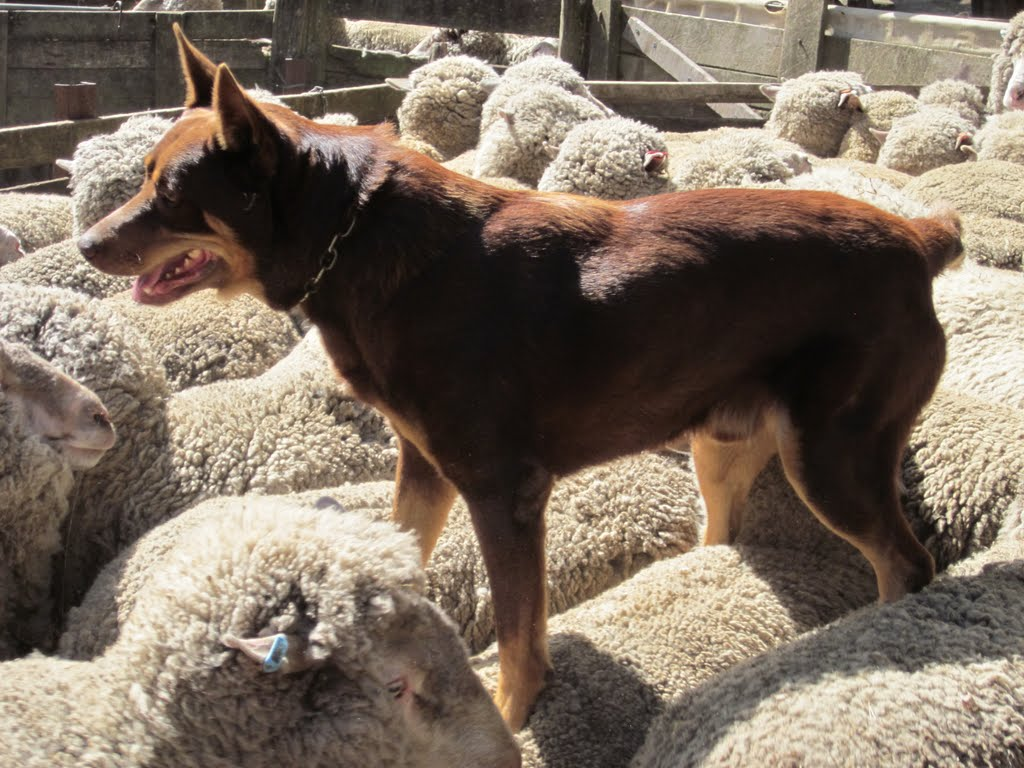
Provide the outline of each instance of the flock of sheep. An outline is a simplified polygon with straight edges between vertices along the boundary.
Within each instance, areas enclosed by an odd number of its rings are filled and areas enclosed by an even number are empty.
[[[528,57],[503,72],[454,50],[412,73],[398,117],[402,141],[455,169],[502,185],[620,198],[711,186],[769,186],[834,190],[907,216],[949,200],[964,214],[968,264],[935,281],[935,303],[950,343],[941,388],[914,431],[902,468],[906,513],[943,573],[932,586],[893,605],[875,605],[875,577],[861,555],[815,522],[773,463],[758,479],[735,546],[697,547],[704,515],[689,456],[671,449],[628,457],[561,480],[547,509],[552,652],[556,673],[525,730],[513,740],[485,693],[498,675],[490,594],[468,514],[460,502],[424,574],[413,542],[387,524],[397,451],[389,426],[333,376],[316,330],[245,297],[225,304],[197,294],[158,312],[131,304],[127,280],[98,273],[79,258],[74,237],[133,194],[142,180],[142,157],[169,124],[158,117],[134,117],[113,134],[85,140],[69,160],[72,196],[0,195],[0,447],[0,763],[13,765],[180,766],[252,765],[519,766],[578,766],[1024,764],[1024,388],[1024,263],[1024,112],[1006,112],[966,82],[942,81],[911,95],[869,89],[855,72],[819,72],[781,84],[765,129],[669,134],[612,113],[569,66],[550,56]],[[993,86],[1006,90],[1024,14],[1013,19]]]

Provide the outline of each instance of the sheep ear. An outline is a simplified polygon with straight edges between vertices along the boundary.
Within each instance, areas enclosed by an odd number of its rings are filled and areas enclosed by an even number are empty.
[[[513,126],[515,119],[514,111],[502,108],[498,110],[499,115],[504,119],[509,126]]]
[[[973,146],[973,137],[971,133],[963,132],[958,135],[955,144],[955,148],[960,151],[968,155],[972,155],[976,158],[977,153]]]
[[[74,174],[75,164],[73,159],[58,158],[53,162],[56,166],[67,173],[72,175]]]
[[[781,88],[781,84],[771,84],[769,85],[761,85],[759,90],[768,100],[774,103]]]
[[[227,65],[223,64],[218,67],[213,94],[213,108],[219,119],[218,142],[222,148],[231,151],[255,150],[259,165],[267,174],[276,166],[277,150],[275,140],[276,130],[257,105],[247,95],[235,79]]]
[[[316,662],[305,652],[308,644],[297,635],[279,633],[270,636],[250,638],[240,638],[229,634],[222,637],[221,641],[224,646],[241,651],[244,656],[261,665],[262,672],[273,673],[291,674],[311,668]]]
[[[666,164],[668,159],[668,151],[648,150],[645,154],[643,165],[644,171],[650,174],[654,174],[664,170]]]
[[[838,102],[838,106],[841,110],[844,108],[853,111],[862,111],[862,103],[858,94],[852,90],[845,90],[840,92],[840,96]]]
[[[409,78],[385,78],[385,83],[392,88],[399,91],[408,92],[412,90],[411,82]]]
[[[480,81],[480,87],[485,93],[490,94],[496,89],[500,82],[500,77],[494,76],[495,77],[489,76]]]
[[[186,86],[185,108],[204,107],[211,107],[217,69],[216,65],[196,48],[185,36],[179,24],[174,22],[173,29],[178,45],[180,58]]]
[[[870,133],[878,140],[880,144],[884,143],[889,133],[889,131],[872,128],[869,128]]]
[[[541,40],[530,48],[527,54],[528,59],[529,58],[546,55],[557,56],[557,46],[548,40]]]

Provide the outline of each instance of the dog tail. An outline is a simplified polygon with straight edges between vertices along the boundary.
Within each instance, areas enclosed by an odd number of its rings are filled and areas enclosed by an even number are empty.
[[[964,250],[962,240],[962,226],[959,214],[952,206],[942,206],[933,210],[929,217],[911,219],[910,223],[920,236],[930,276],[934,278],[946,269],[959,267],[964,257]]]

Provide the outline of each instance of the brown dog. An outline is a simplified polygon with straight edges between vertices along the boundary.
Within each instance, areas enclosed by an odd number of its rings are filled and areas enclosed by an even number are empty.
[[[944,364],[945,340],[930,299],[932,278],[962,253],[955,214],[908,221],[830,193],[718,190],[663,195],[622,203],[565,195],[502,190],[460,175],[396,144],[388,127],[331,128],[248,98],[225,66],[215,67],[178,32],[187,86],[186,110],[146,160],[146,181],[136,197],[86,232],[78,245],[89,262],[112,274],[137,275],[136,299],[160,305],[207,286],[228,294],[246,290],[282,311],[300,304],[318,327],[337,370],[363,399],[387,415],[401,442],[394,519],[417,532],[427,560],[458,491],[467,501],[486,563],[494,600],[501,673],[496,701],[512,727],[522,726],[548,672],[543,511],[555,478],[592,464],[688,436],[708,513],[707,542],[729,542],[753,479],[776,451],[795,490],[824,524],[859,548],[875,568],[881,600],[893,600],[930,582],[934,563],[904,522],[897,489],[897,468],[912,425],[935,388]]]

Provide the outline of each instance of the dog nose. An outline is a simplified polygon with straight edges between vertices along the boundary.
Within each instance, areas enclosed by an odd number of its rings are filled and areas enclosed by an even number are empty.
[[[92,262],[98,256],[101,249],[99,239],[92,235],[87,231],[78,239],[77,246],[83,256],[87,261]]]

